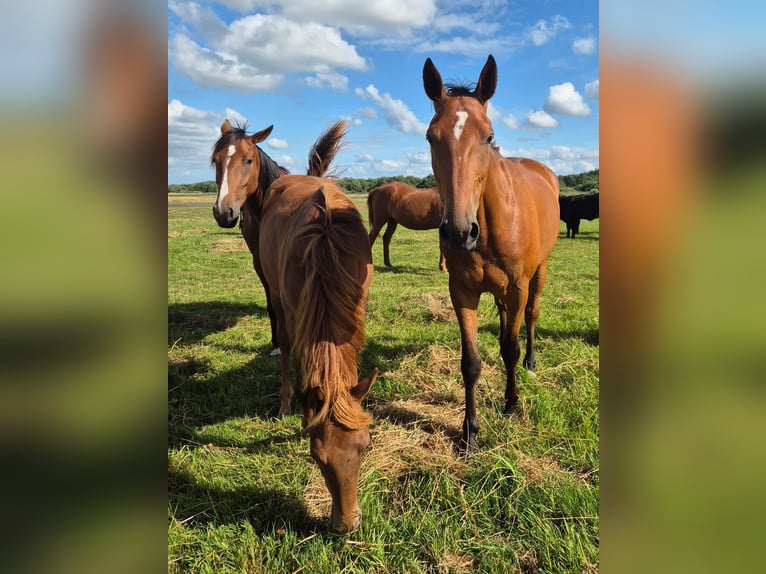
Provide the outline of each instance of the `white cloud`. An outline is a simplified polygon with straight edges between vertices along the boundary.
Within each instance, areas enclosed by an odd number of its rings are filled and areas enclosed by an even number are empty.
[[[274,138],[269,138],[266,142],[267,146],[273,149],[287,149],[289,146],[287,141],[282,139]]]
[[[176,33],[169,41],[169,55],[175,71],[202,86],[249,91],[275,90],[283,82],[286,74],[309,72],[315,74],[305,79],[308,86],[318,88],[347,89],[348,80],[335,69],[368,70],[367,62],[357,53],[356,49],[342,38],[339,30],[312,22],[297,22],[278,15],[258,14],[241,17],[227,26],[212,11],[199,8],[195,3],[171,2],[171,9],[181,20],[195,28],[202,40],[194,41],[186,31]]]
[[[371,162],[376,160],[375,159],[373,155],[369,154],[361,154],[356,156],[357,161],[367,162]]]
[[[565,17],[557,15],[547,22],[541,19],[527,30],[527,37],[535,46],[539,46],[545,44],[555,36],[562,30],[568,29],[572,26]]]
[[[487,107],[487,115],[491,122],[495,122],[500,120],[502,116],[502,112],[490,101]]]
[[[502,118],[501,122],[506,126],[511,129],[520,129],[521,126],[517,118],[513,114],[509,114],[508,116]]]
[[[200,46],[184,35],[179,34],[170,39],[169,48],[170,58],[177,73],[190,79],[201,86],[240,90],[245,91],[265,91],[277,89],[283,77],[279,74],[267,74],[251,66],[241,63],[235,58],[230,56],[226,57],[209,49]]]
[[[320,89],[327,87],[344,92],[348,90],[348,78],[345,76],[336,72],[319,72],[314,75],[306,78],[306,84],[310,87]]]
[[[544,111],[540,110],[534,110],[526,113],[525,116],[527,125],[534,128],[555,128],[559,126],[557,120]]]
[[[359,0],[337,0],[321,2],[314,0],[215,0],[215,1],[241,13],[252,13],[256,7],[273,12],[278,11],[291,20],[305,22],[314,22],[346,29],[356,34],[370,35],[386,31],[404,32],[431,24],[436,16],[436,0],[377,0],[373,2],[359,2]]]
[[[378,113],[374,109],[370,108],[362,108],[356,111],[356,116],[367,119],[371,119],[375,120],[379,118]]]
[[[597,100],[599,97],[599,79],[590,82],[585,85],[585,97],[589,99]]]
[[[567,82],[562,84],[549,87],[549,95],[543,107],[546,112],[555,114],[571,116],[588,116],[591,112],[590,108],[584,102],[582,97],[575,89],[571,82]]]
[[[524,157],[534,159],[548,166],[558,175],[564,175],[589,171],[599,167],[599,148],[560,146],[553,146],[548,149],[530,149],[522,148],[511,150],[506,156]]]
[[[400,99],[394,99],[389,93],[380,94],[377,88],[371,84],[366,89],[356,88],[355,93],[359,96],[371,100],[380,107],[384,115],[387,124],[404,133],[418,135],[424,135],[427,127],[424,123],[419,121],[411,110]]]
[[[363,123],[361,119],[353,117],[353,116],[342,115],[341,114],[340,119],[345,120],[349,125],[356,126],[361,126]]]
[[[572,47],[574,54],[587,55],[595,53],[596,49],[596,43],[595,38],[591,37],[585,38],[578,38],[573,41]]]

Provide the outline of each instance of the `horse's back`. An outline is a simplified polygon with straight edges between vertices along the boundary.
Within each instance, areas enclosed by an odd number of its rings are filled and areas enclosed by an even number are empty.
[[[437,188],[411,188],[409,192],[401,197],[393,214],[397,222],[410,229],[417,230],[423,230],[434,229],[438,227],[443,216],[443,206]]]
[[[297,175],[293,176],[283,176],[270,187],[266,199],[261,230],[261,257],[266,273],[274,278],[275,283],[300,271],[304,252],[311,233],[328,233],[324,225],[315,225],[321,221],[329,220],[335,232],[340,234],[347,245],[353,245],[353,249],[346,252],[346,263],[356,267],[359,276],[367,275],[366,265],[372,262],[371,250],[367,238],[367,231],[359,211],[349,197],[332,181],[324,178]],[[318,193],[322,193],[324,205],[320,205],[316,199]]]

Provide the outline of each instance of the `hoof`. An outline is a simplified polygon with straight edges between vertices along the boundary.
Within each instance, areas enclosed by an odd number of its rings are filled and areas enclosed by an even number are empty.
[[[523,367],[529,372],[533,374],[534,374],[535,370],[536,362],[534,361],[529,361],[525,359],[523,362]]]
[[[281,351],[279,347],[275,347],[270,353],[269,356],[275,357],[277,356],[281,356]]]
[[[507,402],[503,411],[504,415],[512,419],[519,419],[521,413],[517,401],[511,402]]]
[[[458,453],[465,456],[469,456],[478,452],[478,448],[475,437],[473,436],[467,440],[462,436],[457,445]]]

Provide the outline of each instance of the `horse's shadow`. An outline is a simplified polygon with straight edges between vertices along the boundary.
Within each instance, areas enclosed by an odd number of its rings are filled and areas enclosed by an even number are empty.
[[[390,267],[380,264],[375,264],[375,273],[396,275],[419,275],[423,276],[427,275],[431,275],[435,273],[439,273],[438,266],[435,265],[433,270],[423,267],[415,267],[408,265],[394,265]]]
[[[312,517],[300,497],[286,490],[259,486],[249,486],[233,489],[221,489],[200,483],[191,473],[171,468],[168,471],[168,494],[174,517],[178,522],[218,526],[235,524],[245,520],[249,522],[256,534],[262,535],[284,526],[288,526],[300,536],[315,534],[328,536],[332,535],[326,522]]]
[[[227,302],[213,301],[211,302],[200,302],[169,304],[168,309],[168,339],[170,344],[180,341],[185,345],[192,345],[198,343],[211,334],[224,331],[234,326],[245,316],[267,317],[266,308],[253,304],[233,303]]]

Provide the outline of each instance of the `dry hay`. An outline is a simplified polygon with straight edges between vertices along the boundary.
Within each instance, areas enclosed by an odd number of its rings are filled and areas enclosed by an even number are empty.
[[[436,567],[436,571],[441,574],[469,572],[474,570],[474,563],[472,559],[468,557],[450,551],[446,551],[439,559]]]
[[[246,252],[249,250],[243,238],[239,237],[234,238],[227,238],[218,240],[211,246],[210,251],[214,253],[223,253]]]
[[[360,489],[380,490],[390,488],[391,484],[403,475],[422,469],[437,469],[459,475],[464,472],[466,461],[456,453],[455,444],[460,435],[463,416],[462,392],[459,380],[451,376],[447,382],[426,375],[430,372],[452,372],[454,359],[449,351],[432,346],[428,351],[427,367],[414,367],[420,355],[409,357],[403,361],[403,370],[408,373],[420,373],[419,386],[424,392],[406,399],[394,400],[379,404],[371,409],[377,422],[371,429],[371,445],[362,462],[360,481]],[[330,515],[331,499],[318,466],[314,466],[303,494],[308,515],[315,519],[325,519]],[[395,376],[403,376],[400,368]]]
[[[462,477],[466,470],[467,460],[458,454],[456,446],[461,435],[464,412],[463,388],[460,373],[460,351],[433,345],[421,352],[404,358],[396,371],[384,375],[404,379],[421,390],[417,395],[379,403],[370,408],[376,422],[371,429],[372,443],[362,462],[359,490],[372,491],[387,490],[404,475],[424,470],[438,470]],[[318,467],[315,464],[303,493],[305,506],[309,516],[320,521],[330,516],[331,498]],[[444,556],[444,566],[450,571],[470,570],[471,562],[462,556]],[[495,366],[485,364],[483,373],[493,378],[501,375]]]
[[[449,293],[425,293],[419,297],[419,301],[418,308],[425,308],[433,320],[438,321],[457,323],[457,320],[452,305]]]

